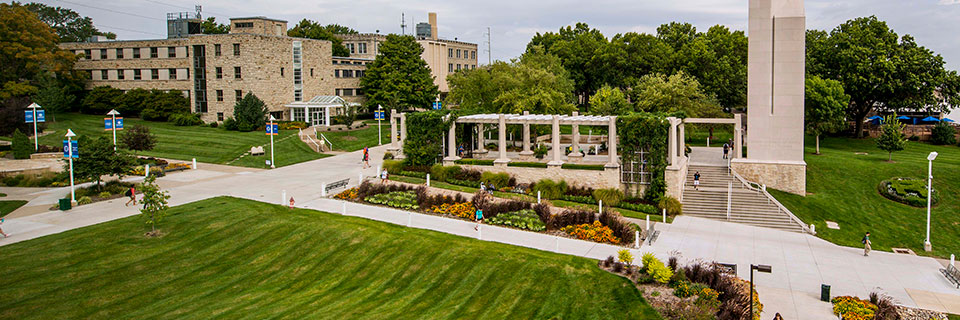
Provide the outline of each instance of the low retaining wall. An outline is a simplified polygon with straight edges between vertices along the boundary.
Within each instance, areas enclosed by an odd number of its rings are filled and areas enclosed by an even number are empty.
[[[685,156],[678,158],[678,165],[674,166],[669,166],[665,171],[665,178],[666,190],[665,194],[682,202],[683,196],[683,187],[687,175],[689,158]]]
[[[776,162],[758,161],[740,158],[732,160],[731,167],[746,180],[766,185],[768,187],[800,195],[805,197],[805,174],[806,164],[803,162]]]
[[[505,172],[515,177],[518,183],[528,183],[535,182],[541,179],[549,179],[557,181],[564,180],[570,185],[583,186],[596,189],[605,188],[621,188],[619,168],[607,168],[603,171],[593,170],[563,169],[559,167],[538,168],[520,167],[498,166],[459,165],[465,169],[471,169],[480,171],[499,172]]]

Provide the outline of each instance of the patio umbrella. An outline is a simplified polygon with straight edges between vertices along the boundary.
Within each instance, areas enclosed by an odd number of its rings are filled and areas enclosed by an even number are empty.
[[[956,121],[953,120],[948,118],[945,118],[941,120],[944,122],[948,122],[952,123]]]
[[[882,119],[882,117],[878,115],[873,116],[866,119],[868,120],[873,120]]]
[[[921,121],[928,122],[940,122],[941,120],[937,118],[930,116],[927,117],[922,119]]]
[[[896,118],[899,120],[909,120],[912,118],[905,116],[900,116]]]

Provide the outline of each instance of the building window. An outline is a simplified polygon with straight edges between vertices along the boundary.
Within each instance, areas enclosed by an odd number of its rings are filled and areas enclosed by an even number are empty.
[[[305,108],[294,108],[293,111],[293,121],[304,121],[306,120],[305,116],[306,112],[305,113]]]
[[[253,26],[253,22],[238,22],[233,25],[237,28],[252,28]]]
[[[353,89],[341,89],[343,96],[352,96],[353,94]]]
[[[280,70],[281,77],[284,77],[284,67],[281,67]]]
[[[357,88],[356,90],[355,88],[355,95],[359,96],[363,96],[364,94],[363,95],[363,90],[361,88]]]
[[[238,101],[242,100],[243,96],[242,94],[242,90],[235,90],[235,100]]]
[[[178,79],[177,74],[177,69],[173,68],[171,68],[167,70],[169,74],[168,79],[172,80],[176,80]]]
[[[310,68],[310,77],[314,77],[314,69],[312,68]]]
[[[471,65],[471,69],[476,69],[476,65]]]
[[[242,79],[241,71],[241,67],[237,66],[235,68],[234,66],[235,78],[236,79]]]
[[[294,101],[302,101],[302,89],[295,89],[294,92]]]
[[[108,70],[101,70],[100,75],[101,73],[101,80],[108,80],[109,78],[108,74]]]
[[[345,78],[352,78],[353,76],[353,70],[343,70],[342,73],[343,71],[342,77]]]
[[[124,80],[124,70],[122,69],[118,69],[117,72],[117,79],[120,80]]]
[[[461,64],[456,64],[456,70],[459,71],[461,70]]]
[[[452,48],[448,48],[448,57],[451,57],[452,59],[453,55],[453,50]]]
[[[341,96],[341,89],[335,89],[335,95],[337,96]]]
[[[339,69],[335,69],[335,78],[340,78],[341,76],[340,70]]]
[[[92,59],[92,53],[90,49],[85,49],[84,52],[84,58],[87,59]]]
[[[222,112],[218,112],[217,115],[217,120],[220,121],[224,121],[224,113]]]
[[[223,77],[223,72],[222,67],[217,67],[215,68],[216,78],[218,79],[222,79]]]
[[[221,44],[215,44],[214,46],[215,52],[215,56],[221,56]]]
[[[156,47],[151,47],[150,50],[150,58],[158,58],[158,48]]]
[[[142,80],[141,71],[140,69],[134,69],[134,80]]]
[[[158,80],[159,78],[159,70],[157,69],[151,69],[151,79],[154,80]]]
[[[140,59],[141,57],[141,49],[139,48],[133,48],[132,50],[133,54],[133,58],[136,59]]]
[[[358,52],[362,54],[368,53],[367,52],[367,43],[358,43],[359,47]]]
[[[119,59],[123,59],[123,50],[121,47],[120,49],[116,49],[116,58]]]
[[[462,50],[458,49],[456,51],[456,58],[461,58],[461,51]]]
[[[174,47],[168,47],[168,57],[171,58],[175,58],[176,56],[176,48]]]
[[[350,53],[350,54],[354,54],[355,52],[355,44],[351,43],[348,43],[344,44]]]
[[[223,90],[216,90],[216,101],[224,101],[224,95]]]
[[[235,43],[234,45],[233,43],[233,52],[234,56],[239,56],[240,54],[240,45],[239,43]]]

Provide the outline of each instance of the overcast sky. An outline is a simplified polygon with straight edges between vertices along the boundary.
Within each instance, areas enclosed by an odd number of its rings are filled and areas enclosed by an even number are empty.
[[[487,60],[487,26],[491,29],[492,60],[505,60],[519,56],[535,32],[555,31],[561,27],[583,21],[599,29],[608,37],[629,31],[653,33],[658,25],[672,21],[689,22],[704,31],[712,25],[721,24],[733,29],[746,30],[748,0],[659,0],[527,1],[519,0],[449,1],[411,0],[401,1],[375,0],[268,0],[107,0],[39,0],[49,5],[67,7],[92,18],[99,29],[114,32],[122,39],[165,38],[165,12],[192,11],[195,4],[202,4],[204,17],[213,16],[223,23],[230,17],[261,16],[288,20],[291,26],[304,17],[324,24],[335,23],[351,27],[361,32],[400,33],[401,13],[406,15],[407,33],[411,33],[416,23],[427,21],[427,12],[438,12],[439,37],[477,43],[480,47],[478,58],[483,65]],[[807,28],[830,29],[851,18],[876,15],[899,34],[911,34],[922,45],[942,55],[949,69],[960,70],[960,0],[807,0],[806,4]]]

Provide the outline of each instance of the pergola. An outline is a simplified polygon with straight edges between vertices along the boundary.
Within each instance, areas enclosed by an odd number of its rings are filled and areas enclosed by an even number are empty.
[[[477,114],[458,117],[450,127],[447,146],[448,150],[444,162],[450,162],[461,159],[457,154],[456,137],[456,124],[495,124],[498,128],[498,146],[499,156],[493,163],[500,165],[505,165],[511,161],[507,156],[507,125],[523,125],[523,143],[521,156],[533,155],[530,143],[530,125],[552,125],[551,136],[551,146],[552,160],[547,163],[548,166],[559,166],[563,165],[562,154],[563,150],[560,146],[560,125],[572,125],[572,153],[567,157],[584,157],[580,150],[580,139],[579,126],[608,126],[608,138],[609,160],[605,167],[619,168],[616,139],[616,116],[603,116],[579,115],[576,111],[571,115],[553,115],[531,114],[525,112],[521,114]]]

